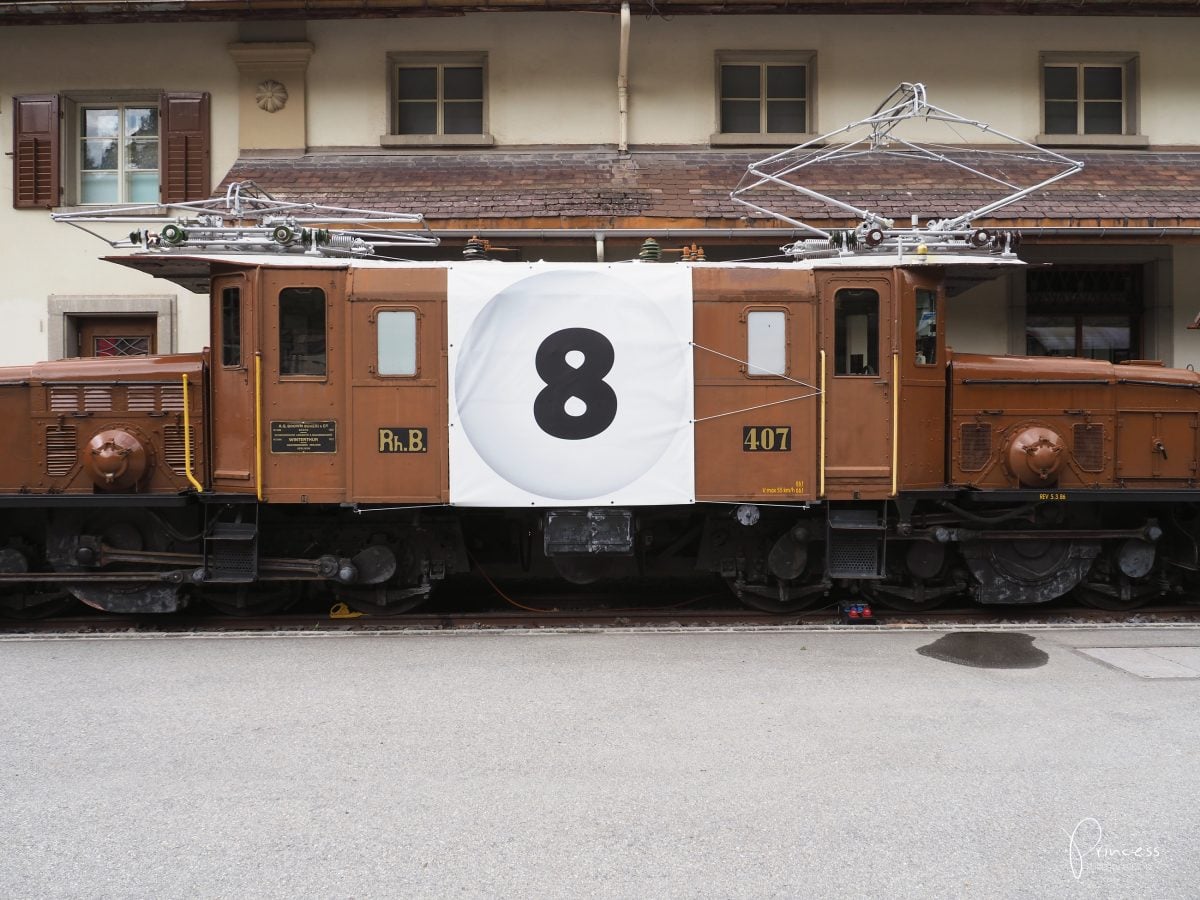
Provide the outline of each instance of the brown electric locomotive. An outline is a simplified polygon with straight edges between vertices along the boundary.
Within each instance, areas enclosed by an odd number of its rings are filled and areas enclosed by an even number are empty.
[[[211,294],[211,346],[202,353],[142,358],[65,360],[0,371],[0,412],[7,421],[0,487],[0,604],[16,614],[52,611],[69,595],[111,612],[171,612],[200,595],[228,610],[255,610],[321,585],[357,609],[380,613],[411,608],[448,576],[478,568],[492,576],[560,577],[577,584],[612,578],[715,573],[751,607],[798,610],[838,592],[859,593],[893,608],[921,608],[961,595],[986,604],[1047,602],[1072,591],[1092,605],[1121,609],[1188,588],[1200,563],[1197,476],[1200,375],[1151,363],[959,355],[946,346],[946,298],[1000,266],[1020,265],[1012,254],[950,254],[919,247],[884,255],[845,253],[779,264],[612,264],[418,263],[297,255],[136,254],[112,260]]]

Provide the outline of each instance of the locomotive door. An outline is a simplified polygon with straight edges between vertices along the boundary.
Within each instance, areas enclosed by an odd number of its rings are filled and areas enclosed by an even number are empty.
[[[214,277],[212,281],[212,317],[211,330],[213,346],[210,374],[211,406],[210,426],[213,437],[210,457],[213,461],[212,482],[214,491],[230,493],[254,493],[255,445],[256,432],[255,420],[254,378],[256,330],[247,277],[241,273]]]
[[[812,272],[801,269],[698,269],[693,272],[694,330],[696,500],[745,500],[780,501],[816,499],[816,447],[818,362],[814,351],[818,326]]]
[[[318,503],[339,502],[345,498],[345,457],[350,441],[345,405],[346,352],[344,287],[346,271],[326,268],[263,269],[260,294],[262,371],[261,453],[264,496],[271,501],[289,503]]]
[[[824,310],[822,347],[825,353],[825,493],[829,499],[875,499],[891,496],[893,427],[892,287],[886,277],[849,277],[836,275],[818,279]]]
[[[350,449],[350,497],[356,502],[443,502],[448,499],[447,470],[446,311],[446,269],[384,270],[355,269],[348,311],[352,350],[350,362],[350,411],[353,445]]]

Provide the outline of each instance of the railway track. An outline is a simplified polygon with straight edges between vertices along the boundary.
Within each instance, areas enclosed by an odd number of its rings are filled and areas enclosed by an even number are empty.
[[[1111,612],[1076,606],[1044,607],[962,607],[910,612],[877,609],[873,623],[846,622],[837,606],[791,614],[771,614],[742,609],[718,608],[697,610],[650,608],[644,610],[592,608],[552,609],[536,612],[512,609],[488,609],[471,612],[428,611],[381,617],[353,613],[338,604],[329,608],[247,617],[200,612],[171,615],[117,615],[95,612],[30,621],[0,620],[0,636],[49,635],[193,634],[319,632],[378,632],[531,629],[742,628],[807,628],[899,630],[910,628],[969,626],[974,628],[1200,624],[1200,605],[1151,606],[1130,612]]]

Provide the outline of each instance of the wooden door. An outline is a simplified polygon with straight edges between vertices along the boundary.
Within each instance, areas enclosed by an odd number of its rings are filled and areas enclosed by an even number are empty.
[[[858,277],[838,274],[817,278],[825,313],[822,343],[826,358],[825,491],[829,499],[873,499],[891,496],[893,451],[893,356],[892,335],[893,307],[892,286],[889,277],[871,274]]]
[[[212,361],[209,374],[213,472],[214,491],[234,493],[254,493],[256,464],[255,379],[256,350],[258,346],[254,304],[249,279],[243,274],[216,277],[212,279],[211,310]]]
[[[77,319],[77,352],[80,357],[101,357],[144,356],[156,353],[157,320],[155,316],[88,316]]]
[[[263,270],[259,299],[262,355],[262,426],[263,490],[267,500],[285,503],[340,503],[346,496],[346,458],[350,440],[346,410],[347,353],[349,344],[345,337],[345,272],[341,269],[313,268]]]
[[[448,501],[446,295],[448,274],[442,269],[355,270],[349,306],[351,355],[350,415],[353,446],[349,453],[351,500],[367,503],[435,503]]]

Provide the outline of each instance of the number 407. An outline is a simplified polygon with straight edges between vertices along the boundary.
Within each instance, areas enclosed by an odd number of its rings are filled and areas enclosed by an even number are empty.
[[[785,452],[790,451],[791,439],[791,426],[743,426],[743,450],[749,452],[773,451],[778,452]]]

